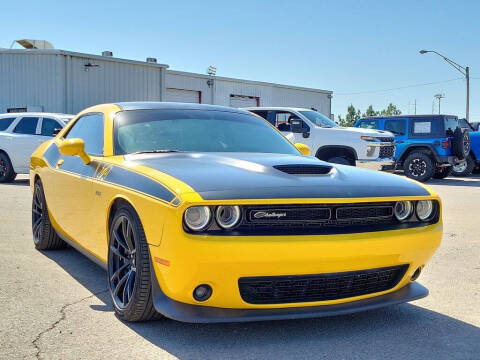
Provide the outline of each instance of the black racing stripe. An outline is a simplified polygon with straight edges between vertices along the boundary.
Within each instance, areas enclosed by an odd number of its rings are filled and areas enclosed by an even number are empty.
[[[166,187],[152,179],[136,172],[114,165],[95,161],[93,161],[87,165],[77,156],[62,156],[59,151],[57,145],[53,143],[49,147],[44,153],[44,157],[51,168],[58,170],[72,173],[83,177],[111,183],[163,200],[170,203],[175,198],[175,194],[170,191]],[[63,159],[63,162],[58,169],[56,167],[60,159]],[[175,206],[179,204],[174,203]]]
[[[105,181],[138,191],[163,200],[170,202],[175,198],[175,195],[165,187],[152,179],[142,175],[117,166],[113,166],[108,174],[104,178]]]
[[[44,153],[43,157],[44,157],[47,162],[50,166],[50,167],[55,168],[58,162],[61,157],[61,155],[56,144],[52,143],[47,149]]]

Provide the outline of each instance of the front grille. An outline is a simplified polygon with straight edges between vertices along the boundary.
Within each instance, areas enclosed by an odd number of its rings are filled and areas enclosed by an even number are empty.
[[[393,206],[371,206],[369,207],[343,207],[337,209],[337,219],[340,220],[344,219],[348,220],[352,219],[373,218],[379,218],[392,217],[393,213]]]
[[[305,165],[299,164],[301,165],[282,165],[272,166],[276,169],[288,174],[297,175],[323,175],[328,174],[332,170],[332,166],[316,165]]]
[[[239,279],[238,283],[241,297],[245,302],[253,304],[274,304],[304,302],[324,301],[342,299],[385,291],[393,288],[400,282],[408,268],[408,264],[390,267],[338,273],[331,273],[311,275],[278,276],[260,277],[244,277]]]
[[[392,142],[394,141],[394,137],[379,137],[378,139],[382,142]]]
[[[394,156],[395,148],[394,146],[382,146],[381,148],[380,146],[380,151],[379,158],[390,158]]]

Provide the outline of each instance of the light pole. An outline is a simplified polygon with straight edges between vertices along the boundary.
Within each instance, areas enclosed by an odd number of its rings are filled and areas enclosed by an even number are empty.
[[[456,63],[450,59],[441,54],[436,51],[430,50],[420,50],[419,53],[421,54],[430,53],[434,53],[441,57],[448,63],[451,65],[460,72],[466,77],[466,120],[469,121],[469,67],[464,67]]]
[[[441,99],[445,97],[445,95],[443,94],[436,94],[435,96],[434,94],[434,99],[435,97],[438,101],[438,112],[440,116],[441,113]]]

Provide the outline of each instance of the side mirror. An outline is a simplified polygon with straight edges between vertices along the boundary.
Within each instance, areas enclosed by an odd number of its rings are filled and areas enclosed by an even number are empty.
[[[302,133],[304,132],[303,125],[303,121],[300,119],[292,119],[290,120],[291,128],[291,132],[296,133]]]
[[[79,156],[86,165],[90,163],[91,160],[84,150],[84,140],[77,138],[70,139],[66,139],[61,142],[59,146],[59,151],[62,155],[73,156]]]
[[[55,128],[53,131],[53,135],[54,137],[59,134],[62,129],[63,128]]]
[[[303,154],[301,155],[305,155],[307,156],[311,155],[311,149],[306,145],[302,143],[294,143],[295,147]]]

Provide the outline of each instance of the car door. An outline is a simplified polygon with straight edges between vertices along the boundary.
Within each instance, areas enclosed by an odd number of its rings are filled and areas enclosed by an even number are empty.
[[[402,154],[404,150],[407,145],[408,136],[407,129],[407,118],[403,119],[385,119],[385,123],[384,130],[392,132],[395,136],[395,143],[396,147],[394,156],[396,160],[398,155]]]
[[[85,142],[85,152],[90,155],[92,161],[87,165],[77,156],[70,156],[60,155],[56,165],[50,171],[49,177],[44,185],[48,207],[56,222],[68,238],[79,244],[88,251],[92,252],[93,244],[92,228],[90,225],[92,217],[96,215],[91,212],[93,200],[93,188],[92,179],[96,169],[97,163],[95,159],[103,156],[104,136],[104,120],[102,114],[92,113],[81,116],[64,137],[64,139],[79,138]]]
[[[28,172],[31,155],[34,151],[43,141],[37,136],[37,132],[39,123],[39,117],[31,116],[25,116],[18,121],[12,132],[11,145],[9,155],[13,166],[17,172]]]

